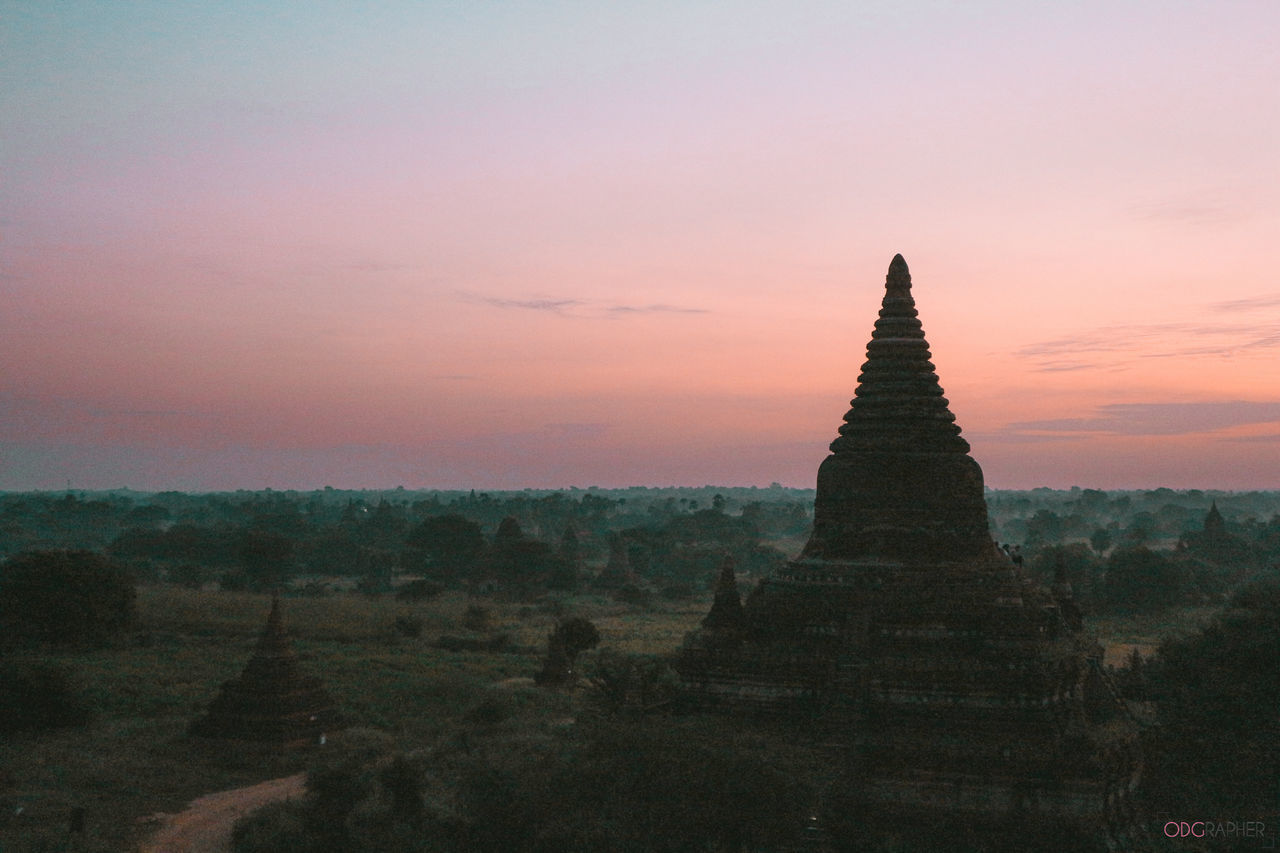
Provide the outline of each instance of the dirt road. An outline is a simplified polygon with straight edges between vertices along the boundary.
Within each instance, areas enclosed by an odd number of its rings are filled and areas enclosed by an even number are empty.
[[[269,803],[301,796],[304,792],[305,774],[301,774],[267,781],[256,785],[209,794],[192,801],[184,811],[175,815],[165,815],[159,828],[153,836],[142,843],[138,853],[229,853],[232,832],[235,822],[243,816]]]

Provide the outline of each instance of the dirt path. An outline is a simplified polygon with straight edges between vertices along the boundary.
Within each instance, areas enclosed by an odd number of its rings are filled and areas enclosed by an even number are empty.
[[[198,798],[179,814],[162,816],[161,826],[152,837],[144,841],[139,848],[139,853],[229,853],[233,825],[241,817],[269,803],[301,796],[304,790],[305,774],[301,774],[267,781],[256,785],[209,794]]]

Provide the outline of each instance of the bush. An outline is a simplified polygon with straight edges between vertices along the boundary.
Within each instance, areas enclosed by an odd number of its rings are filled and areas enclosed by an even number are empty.
[[[492,614],[490,608],[474,604],[468,606],[462,617],[461,623],[464,628],[471,631],[480,632],[487,630],[491,626]]]
[[[103,645],[113,636],[130,627],[136,619],[136,593],[132,579],[121,565],[107,557],[90,551],[31,551],[17,554],[0,566],[0,630],[11,640],[74,644]]]
[[[675,601],[692,598],[697,595],[697,591],[691,583],[685,582],[674,582],[664,586],[661,590],[661,594],[664,599]]]
[[[1115,550],[1108,559],[1105,584],[1107,602],[1111,608],[1121,612],[1135,612],[1155,610],[1184,602],[1195,590],[1189,570],[1163,553],[1142,547]]]
[[[464,849],[482,851],[533,850],[629,850],[664,851],[778,849],[795,839],[813,796],[785,751],[738,736],[725,737],[722,723],[664,719],[652,725],[581,725],[571,738],[541,746],[528,740],[488,754],[465,772],[459,789],[470,832]]]
[[[1199,815],[1264,815],[1273,812],[1280,790],[1275,769],[1280,766],[1280,667],[1280,582],[1260,582],[1240,590],[1226,609],[1198,634],[1161,644],[1151,679],[1160,721],[1148,754],[1150,798],[1154,811],[1174,809]]]
[[[643,850],[658,853],[701,850],[779,849],[795,839],[815,799],[804,754],[780,742],[711,720],[658,719],[622,726],[614,719],[584,719],[574,726],[549,728],[534,721],[549,711],[545,693],[531,690],[528,694],[493,693],[467,716],[464,727],[445,736],[429,751],[395,755],[386,739],[361,739],[325,756],[308,774],[308,799],[301,809],[276,807],[261,817],[242,822],[237,841],[257,841],[259,846],[237,845],[239,853],[376,850],[391,853],[432,850],[441,853],[507,853],[511,851]]]
[[[400,616],[395,619],[395,628],[400,635],[410,638],[416,638],[421,636],[424,624],[423,618],[415,615]]]
[[[444,592],[445,588],[443,584],[433,581],[421,579],[411,582],[399,588],[395,595],[396,601],[414,602],[432,600]]]
[[[232,850],[236,853],[306,853],[320,849],[320,841],[307,829],[307,816],[304,806],[293,802],[280,802],[270,804],[237,821],[232,832]]]
[[[664,660],[651,656],[623,654],[605,651],[598,655],[590,679],[590,697],[596,706],[609,713],[630,712],[643,714],[668,706],[678,695],[678,676]]]
[[[7,733],[28,730],[39,730],[87,725],[91,715],[89,708],[73,688],[71,679],[67,671],[49,665],[17,662],[0,663],[0,732]]]
[[[650,596],[647,591],[634,584],[628,583],[621,586],[614,592],[613,597],[618,602],[636,606],[647,606],[650,602]]]
[[[452,635],[441,635],[434,644],[437,648],[455,652],[462,651],[496,653],[510,649],[511,644],[510,635],[503,633],[484,638],[472,637],[463,637]]]
[[[602,636],[593,623],[582,617],[571,617],[558,622],[554,630],[548,635],[548,650],[543,667],[535,680],[539,684],[549,686],[569,686],[576,680],[575,663],[579,654],[598,645]]]

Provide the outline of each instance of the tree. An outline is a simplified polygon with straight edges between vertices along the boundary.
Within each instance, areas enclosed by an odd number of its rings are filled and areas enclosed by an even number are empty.
[[[426,568],[433,576],[445,580],[455,579],[469,573],[487,548],[480,525],[458,514],[449,514],[425,519],[407,536],[407,544],[421,551],[426,563]]]
[[[517,744],[505,750],[502,765],[495,762],[471,772],[462,787],[462,803],[471,824],[467,850],[643,850],[658,853],[705,850],[732,851],[778,849],[795,840],[813,803],[813,792],[793,751],[768,738],[754,738],[741,725],[727,726],[720,720],[683,720],[663,717],[621,726],[610,720],[581,722],[571,738],[535,753]]]
[[[72,684],[71,676],[61,668],[33,662],[9,661],[0,663],[0,734],[23,730],[36,730],[83,725],[89,721],[90,710]]]
[[[238,550],[238,556],[244,572],[250,581],[251,585],[260,588],[268,588],[278,585],[289,574],[292,564],[294,546],[292,540],[278,533],[267,530],[248,529],[243,533]]]
[[[1107,560],[1105,591],[1108,604],[1114,609],[1131,612],[1167,607],[1184,601],[1191,590],[1191,577],[1187,569],[1164,554],[1142,547],[1115,550]]]
[[[579,654],[598,645],[601,638],[599,631],[593,623],[582,617],[570,617],[559,622],[548,637],[548,653],[542,670],[536,679],[539,684],[554,686],[572,684],[576,679],[575,663]]]
[[[1149,758],[1152,808],[1199,816],[1249,817],[1274,814],[1280,791],[1276,768],[1280,766],[1280,667],[1280,582],[1271,581],[1247,586],[1235,595],[1224,612],[1200,633],[1161,645],[1153,677],[1160,723]]]
[[[98,553],[87,551],[30,551],[15,555],[0,566],[0,628],[10,640],[100,645],[133,624],[136,618],[136,593],[132,579],[120,564]]]
[[[1079,601],[1092,602],[1094,579],[1102,569],[1102,561],[1083,543],[1072,543],[1064,545],[1055,545],[1042,548],[1032,555],[1028,567],[1033,577],[1046,584],[1052,584],[1060,565],[1065,572],[1066,580],[1072,585],[1074,595]]]
[[[1111,531],[1102,527],[1098,527],[1091,535],[1089,541],[1091,546],[1097,554],[1102,554],[1110,548],[1114,540]]]
[[[1026,541],[1029,546],[1036,547],[1061,542],[1063,531],[1063,520],[1053,511],[1046,509],[1040,509],[1027,521],[1026,534]]]

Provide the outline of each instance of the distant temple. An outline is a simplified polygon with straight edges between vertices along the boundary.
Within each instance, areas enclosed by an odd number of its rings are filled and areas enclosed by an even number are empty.
[[[833,796],[846,825],[829,827],[835,834],[866,833],[908,841],[903,849],[966,848],[1005,839],[982,849],[1122,849],[1131,843],[1135,824],[1132,796],[1142,770],[1137,730],[1101,670],[1101,647],[1081,633],[1079,614],[1064,576],[1050,591],[1032,584],[990,538],[982,474],[944,398],[915,306],[907,264],[895,255],[854,399],[818,475],[813,533],[799,558],[759,584],[736,615],[731,566],[722,573],[711,615],[682,645],[677,664],[687,702],[696,708],[795,720],[846,757],[848,779]]]
[[[190,733],[197,736],[255,743],[281,749],[323,742],[324,735],[342,729],[342,723],[333,703],[318,678],[305,675],[284,631],[279,598],[274,596],[267,623],[254,655],[239,678],[224,683],[218,696],[210,705],[206,715],[190,725]]]

